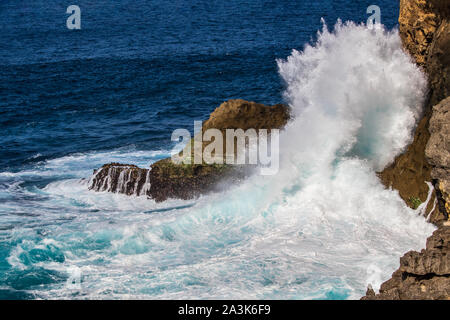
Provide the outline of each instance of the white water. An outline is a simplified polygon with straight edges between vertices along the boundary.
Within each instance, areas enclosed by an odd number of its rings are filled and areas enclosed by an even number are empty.
[[[0,192],[23,198],[28,211],[41,216],[20,217],[20,228],[14,224],[18,217],[7,220],[15,228],[6,235],[15,245],[8,258],[11,268],[20,274],[35,266],[64,273],[72,281],[80,276],[82,283],[76,288],[64,280],[29,290],[44,298],[278,298],[307,299],[360,298],[369,283],[376,289],[398,266],[399,257],[408,250],[422,248],[433,227],[405,205],[396,192],[384,189],[374,173],[388,164],[411,140],[413,127],[419,116],[425,85],[425,78],[403,52],[397,32],[372,31],[352,24],[337,26],[333,33],[324,30],[315,46],[307,46],[303,52],[294,51],[286,61],[278,61],[280,72],[287,85],[286,96],[296,116],[281,136],[281,169],[277,176],[255,176],[239,186],[227,186],[227,191],[206,196],[194,201],[169,201],[159,205],[143,197],[128,197],[120,194],[96,193],[87,190],[87,182],[76,179],[60,179],[41,188],[14,185]],[[116,161],[141,164],[133,160],[144,157],[146,163],[156,160],[154,154],[115,151],[110,154],[80,155],[54,160],[35,170],[15,174],[3,173],[0,177],[19,180],[29,176],[58,176],[78,165],[76,176],[88,178],[95,163]],[[5,201],[0,207],[0,213],[25,210]],[[33,249],[45,250],[50,258],[44,259],[33,256]],[[27,201],[26,196],[39,199]]]

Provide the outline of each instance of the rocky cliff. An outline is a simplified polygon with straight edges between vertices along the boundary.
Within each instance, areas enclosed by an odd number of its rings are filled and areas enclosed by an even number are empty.
[[[444,219],[448,219],[448,215],[450,212],[450,96],[433,107],[429,124],[430,137],[427,143],[425,151],[425,155],[432,168],[431,173],[431,177],[435,183],[436,191],[438,195],[438,210],[444,214]],[[431,220],[434,221],[439,221],[439,215]]]
[[[107,164],[96,170],[90,181],[89,188],[95,191],[104,191],[143,196],[145,195],[159,202],[163,201],[169,198],[190,199],[217,189],[223,183],[237,182],[246,177],[250,172],[238,166],[211,164],[175,164],[168,158],[154,163],[147,169],[132,165],[113,163]],[[279,129],[285,126],[289,118],[289,108],[281,104],[270,106],[238,99],[224,102],[212,112],[208,120],[203,123],[202,132],[214,128],[223,132],[227,129],[240,129],[245,130],[253,128],[257,133],[259,129]],[[222,145],[226,146],[226,140]],[[204,143],[203,148],[208,144]]]
[[[422,202],[426,200],[428,192],[428,187],[424,181],[432,181],[431,173],[434,167],[429,162],[425,154],[425,149],[430,138],[429,121],[432,114],[432,107],[450,95],[450,44],[450,20],[450,0],[401,0],[399,17],[400,33],[404,46],[427,75],[429,80],[429,96],[425,108],[423,117],[416,130],[414,140],[405,153],[398,157],[393,164],[380,173],[380,177],[386,186],[391,187],[399,191],[401,197],[412,207],[418,198]],[[432,214],[439,220],[445,217],[436,212]],[[437,195],[433,194],[432,203]]]
[[[430,299],[450,299],[450,228],[446,227],[435,231],[431,237],[427,239],[427,244],[425,249],[420,252],[411,251],[404,255],[400,260],[400,268],[392,274],[392,278],[381,285],[379,294],[375,294],[374,289],[368,288],[366,295],[362,300],[407,300]]]
[[[412,207],[418,200],[423,202],[426,198],[428,188],[425,182],[432,181],[435,188],[433,196],[425,213],[430,221],[438,226],[438,230],[428,239],[426,248],[420,252],[409,251],[400,260],[400,267],[387,282],[383,283],[378,294],[369,288],[363,300],[402,299],[450,299],[450,224],[448,220],[450,208],[450,95],[450,0],[400,0],[400,34],[405,48],[427,75],[429,80],[429,94],[422,119],[418,124],[413,142],[404,153],[398,157],[393,164],[380,173],[380,177],[386,186],[399,190],[400,196]]]

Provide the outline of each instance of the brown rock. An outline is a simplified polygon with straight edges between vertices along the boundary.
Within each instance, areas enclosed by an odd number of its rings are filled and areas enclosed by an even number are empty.
[[[400,34],[405,48],[428,75],[430,92],[424,115],[416,130],[414,140],[405,153],[399,156],[393,164],[380,173],[380,177],[385,185],[398,189],[401,197],[411,206],[411,198],[420,198],[423,202],[426,198],[427,188],[424,182],[433,179],[435,187],[435,196],[441,205],[430,214],[431,220],[440,227],[427,241],[427,248],[419,252],[409,251],[400,260],[400,268],[392,274],[392,278],[382,284],[378,294],[367,294],[362,299],[366,300],[429,299],[450,299],[450,257],[449,253],[450,231],[448,219],[449,163],[449,98],[438,104],[438,102],[450,95],[450,27],[450,0],[400,0]]]
[[[427,248],[419,252],[409,251],[400,260],[400,268],[392,274],[392,278],[382,284],[378,294],[367,293],[363,300],[432,299],[450,299],[450,225],[448,221],[449,203],[450,126],[449,119],[450,98],[444,99],[450,95],[450,10],[450,0],[400,0],[400,34],[405,48],[428,75],[430,92],[424,115],[416,130],[414,140],[405,153],[399,156],[393,164],[380,173],[380,177],[385,185],[398,189],[402,198],[412,206],[410,199],[414,197],[424,201],[426,197],[426,186],[424,182],[433,179],[435,187],[435,196],[438,200],[438,209],[430,213],[431,221],[439,227],[427,241]]]
[[[405,153],[397,157],[394,162],[380,173],[380,178],[385,185],[398,190],[401,197],[412,207],[415,197],[425,202],[429,187],[424,183],[431,180],[431,172],[433,165],[428,162],[425,156],[425,150],[430,134],[428,130],[429,120],[432,115],[431,107],[446,97],[450,95],[450,57],[448,53],[450,49],[450,0],[401,0],[399,21],[400,27],[400,34],[405,48],[428,75],[430,91],[428,102],[425,108],[424,116],[416,129],[413,143],[408,147]]]
[[[211,113],[210,117],[203,125],[203,131],[212,128],[221,130],[226,129],[241,129],[246,130],[252,128],[257,129],[263,129],[280,128],[284,127],[289,119],[289,108],[285,105],[279,104],[272,106],[268,106],[261,104],[240,99],[230,100],[223,103]]]
[[[381,180],[385,186],[398,190],[401,197],[409,206],[413,207],[413,199],[417,198],[424,202],[427,197],[429,189],[425,181],[431,181],[431,167],[425,157],[425,148],[429,138],[429,133],[427,129],[428,121],[428,116],[425,116],[419,123],[416,129],[414,139],[412,144],[408,146],[406,152],[396,158],[394,162],[383,170],[379,175]]]
[[[148,193],[149,177],[149,169],[143,169],[133,165],[113,163],[103,165],[100,169],[94,171],[93,175],[89,183],[89,189],[97,192],[102,191],[127,194],[128,195],[144,195]]]
[[[184,200],[191,199],[203,194],[220,189],[219,182],[228,183],[237,182],[246,177],[245,172],[236,170],[230,166],[224,165],[207,165],[203,164],[199,165],[179,165],[172,163],[171,159],[165,159],[152,164],[150,172],[150,184],[149,196],[157,202],[165,201],[169,198],[183,199]]]
[[[175,164],[168,158],[156,162],[148,169],[139,168],[133,165],[127,165],[114,163],[105,165],[95,172],[91,179],[89,189],[96,191],[104,191],[122,193],[129,195],[146,195],[158,202],[171,198],[184,199],[190,199],[205,193],[219,189],[222,182],[236,182],[245,178],[251,172],[245,168],[238,166],[198,164]],[[239,129],[246,130],[252,128],[257,129],[279,129],[285,126],[289,118],[289,107],[282,105],[268,106],[239,99],[225,102],[216,108],[202,127],[203,132],[208,129],[213,128],[223,131],[227,129]],[[209,143],[204,142],[204,146]]]
[[[415,59],[419,65],[424,66],[436,31],[441,21],[441,16],[439,12],[445,5],[446,0],[400,0],[400,10],[399,19],[400,33],[405,47]]]
[[[428,161],[433,167],[431,173],[431,177],[436,181],[435,185],[437,190],[439,204],[442,213],[444,214],[440,219],[448,219],[448,215],[450,212],[450,97],[449,97],[433,107],[433,113],[430,120],[429,129],[431,135],[426,147],[425,154]]]
[[[442,250],[447,253],[450,249],[450,228],[446,227],[442,227],[434,232],[432,236],[431,236],[427,239],[426,250],[430,251],[433,250]]]
[[[427,248],[419,252],[411,251],[404,255],[400,260],[400,266],[398,270],[393,273],[392,278],[382,284],[378,294],[374,294],[370,291],[362,300],[422,300],[426,299],[435,300],[450,299],[450,257],[449,253],[450,231],[450,227],[443,227],[434,232],[432,236],[427,239]]]
[[[423,276],[429,274],[441,275],[445,275],[450,274],[450,257],[446,251],[440,250],[423,250],[421,253],[412,251],[407,253],[401,258],[400,263],[401,267],[400,268],[401,271],[409,274],[413,274],[417,276]]]
[[[433,107],[433,111],[429,126],[429,131],[431,135],[427,144],[425,152],[428,162],[434,167],[431,174],[434,179],[444,179],[449,176],[450,170],[450,97],[449,97]]]
[[[430,99],[429,106],[433,106],[450,95],[450,20],[448,14],[445,19],[441,23],[435,34],[426,58],[426,71],[429,77],[430,89]],[[446,1],[448,7],[450,7],[450,1]]]
[[[190,199],[214,190],[218,190],[220,182],[235,182],[240,181],[246,177],[250,172],[247,168],[236,166],[199,164],[185,165],[175,165],[168,158],[155,163],[151,166],[150,179],[151,183],[150,192],[150,196],[157,201],[163,201],[170,198]],[[278,129],[284,127],[289,119],[289,107],[279,104],[272,106],[268,106],[253,102],[238,99],[228,101],[223,103],[211,113],[210,118],[202,124],[202,132],[214,128],[222,131],[224,138],[226,129],[240,129],[245,130],[253,128],[257,131],[260,129]],[[226,140],[223,144],[224,148],[223,153],[225,157]],[[204,142],[203,147],[204,147],[210,142]]]

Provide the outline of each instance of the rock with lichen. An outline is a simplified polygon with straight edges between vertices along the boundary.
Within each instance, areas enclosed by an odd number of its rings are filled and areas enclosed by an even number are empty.
[[[126,165],[114,163],[105,165],[101,168],[95,171],[89,186],[90,190],[121,193],[129,195],[145,195],[159,202],[169,198],[184,199],[190,199],[214,190],[218,190],[223,184],[240,181],[249,175],[250,171],[241,166],[222,164],[208,164],[204,163],[196,164],[176,164],[169,158],[155,162],[149,169],[144,169],[131,165]],[[208,120],[203,123],[202,132],[213,128],[221,131],[226,138],[225,129],[253,129],[257,132],[261,129],[267,129],[270,134],[270,129],[280,129],[285,126],[289,118],[289,108],[281,104],[270,106],[243,100],[237,99],[224,102],[212,112]],[[208,143],[203,141],[202,150]],[[194,147],[190,151],[194,153]],[[223,144],[225,148],[226,141]]]

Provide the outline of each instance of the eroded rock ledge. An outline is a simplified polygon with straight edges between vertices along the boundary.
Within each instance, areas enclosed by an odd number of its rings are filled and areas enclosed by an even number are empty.
[[[420,252],[410,251],[400,259],[400,267],[393,274],[391,279],[382,284],[377,295],[370,287],[362,300],[437,299],[450,299],[450,223],[448,219],[450,211],[450,63],[450,0],[400,0],[400,33],[405,48],[428,76],[430,92],[422,120],[418,124],[413,142],[404,153],[398,157],[393,164],[380,173],[380,177],[386,186],[399,190],[400,196],[411,206],[414,199],[425,200],[427,195],[426,181],[432,181],[435,187],[435,191],[426,211],[429,221],[439,227],[427,241],[426,249]]]
[[[89,184],[89,189],[96,191],[106,191],[116,193],[122,193],[128,195],[149,195],[150,177],[149,176],[150,170],[140,168],[134,165],[116,163],[104,164],[101,168],[95,170]]]
[[[114,163],[106,164],[94,172],[89,184],[89,189],[96,191],[106,191],[130,195],[147,196],[158,202],[164,201],[170,198],[182,199],[186,200],[219,189],[222,184],[240,181],[248,175],[249,171],[239,166],[196,164],[175,164],[168,158],[156,162],[149,168],[140,168],[134,165]],[[281,104],[270,106],[243,100],[238,99],[225,102],[213,111],[208,120],[203,123],[202,128],[203,132],[208,129],[213,128],[223,131],[227,129],[239,129],[246,130],[252,128],[258,132],[259,129],[280,129],[285,126],[289,118],[289,108]]]
[[[450,0],[400,0],[400,13],[399,17],[400,33],[404,47],[428,76],[430,90],[428,100],[425,106],[424,115],[417,127],[413,142],[402,155],[396,158],[394,163],[380,173],[380,178],[384,184],[397,190],[406,203],[412,207],[415,199],[426,200],[428,192],[428,188],[425,182],[433,180],[431,174],[433,166],[425,156],[425,149],[430,138],[429,121],[433,113],[432,107],[450,95],[450,36]],[[433,203],[436,195],[432,196],[431,203]],[[439,212],[435,212],[432,216],[438,216]],[[443,220],[443,215],[438,218]]]
[[[426,299],[430,300],[445,299],[450,299],[450,227],[444,226],[434,232],[432,236],[428,238],[426,248],[420,252],[411,251],[405,254],[400,260],[400,268],[394,272],[391,279],[381,285],[378,295],[370,287],[362,300],[411,300]]]
[[[435,183],[438,194],[439,208],[440,212],[444,213],[444,218],[448,218],[448,214],[450,211],[450,96],[433,107],[429,127],[430,136],[425,150],[425,154],[428,161],[432,166],[431,177]],[[434,217],[433,221],[438,220],[438,217]]]

